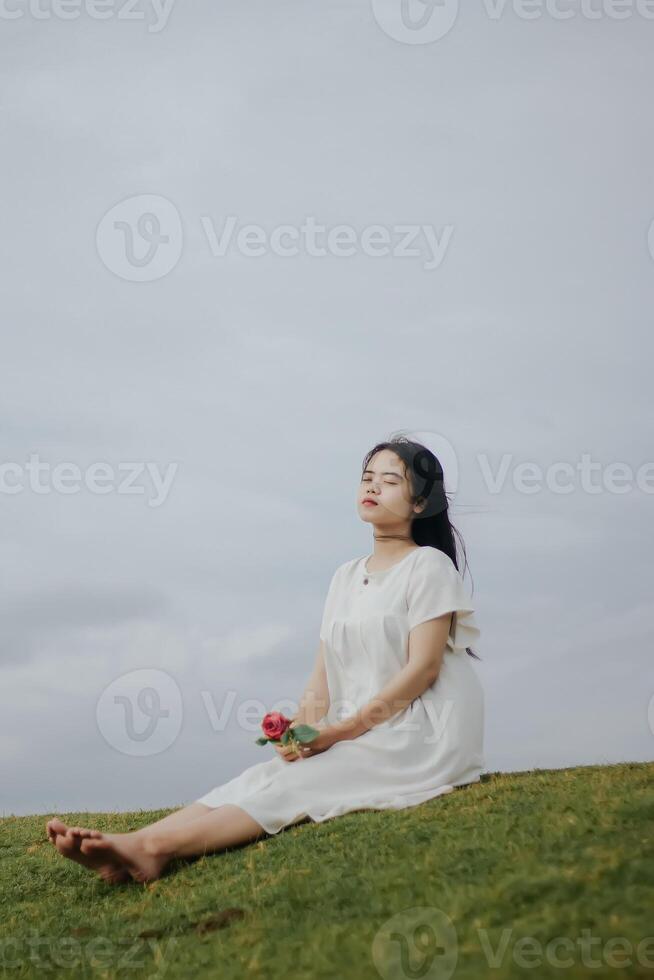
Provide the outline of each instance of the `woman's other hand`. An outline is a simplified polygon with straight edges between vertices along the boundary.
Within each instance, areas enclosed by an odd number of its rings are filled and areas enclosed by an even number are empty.
[[[293,747],[289,745],[282,745],[274,744],[273,747],[280,757],[285,762],[293,762],[300,758]]]
[[[319,730],[319,734],[310,742],[305,744],[300,744],[299,750],[300,755],[296,757],[304,759],[309,758],[328,750],[337,740],[334,734],[328,727],[322,730]]]
[[[329,728],[325,728],[309,743],[304,744],[300,743],[298,750],[288,745],[275,745],[275,748],[284,761],[292,762],[307,758],[321,753],[328,750],[338,740]],[[292,724],[289,729],[292,730],[293,726]]]

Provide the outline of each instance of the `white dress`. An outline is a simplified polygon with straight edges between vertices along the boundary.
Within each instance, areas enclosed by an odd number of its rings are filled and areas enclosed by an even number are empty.
[[[366,572],[367,555],[344,563],[333,573],[324,607],[321,629],[330,700],[329,710],[315,728],[354,714],[357,708],[372,700],[407,661],[409,631],[419,624],[449,611],[456,611],[438,679],[405,709],[353,739],[340,741],[324,752],[289,763],[277,755],[252,766],[196,800],[213,808],[230,803],[243,808],[270,834],[308,818],[318,823],[354,810],[400,810],[453,791],[455,787],[479,781],[485,762],[483,754],[484,691],[465,647],[474,646],[480,634],[468,590],[450,557],[434,547],[418,547],[384,571]]]

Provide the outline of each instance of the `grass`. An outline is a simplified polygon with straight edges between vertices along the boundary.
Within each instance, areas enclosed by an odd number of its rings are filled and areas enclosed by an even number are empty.
[[[250,845],[188,861],[177,860],[163,878],[150,884],[108,885],[92,873],[59,855],[46,838],[45,823],[51,814],[0,819],[0,977],[87,977],[214,978],[279,977],[365,980],[376,977],[475,980],[484,977],[654,977],[654,923],[654,762],[484,775],[482,782],[402,811],[358,811],[318,824],[306,821]],[[108,814],[60,813],[65,821],[118,832],[143,826],[171,811]],[[557,936],[562,945],[546,947]]]

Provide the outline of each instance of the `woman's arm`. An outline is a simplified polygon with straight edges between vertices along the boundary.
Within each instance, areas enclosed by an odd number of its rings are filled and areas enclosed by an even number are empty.
[[[409,650],[407,663],[375,697],[364,705],[352,716],[341,721],[332,723],[327,730],[335,741],[353,739],[405,709],[437,679],[444,655],[452,613],[448,612],[414,627],[409,634]]]
[[[298,713],[293,721],[297,724],[303,724],[314,725],[324,717],[330,706],[330,701],[324,657],[323,641],[321,640],[313,671],[300,701]]]

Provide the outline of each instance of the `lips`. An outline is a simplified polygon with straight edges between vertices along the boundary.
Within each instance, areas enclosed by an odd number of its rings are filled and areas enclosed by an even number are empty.
[[[365,499],[362,503],[363,506],[377,506],[377,502],[370,499]]]

